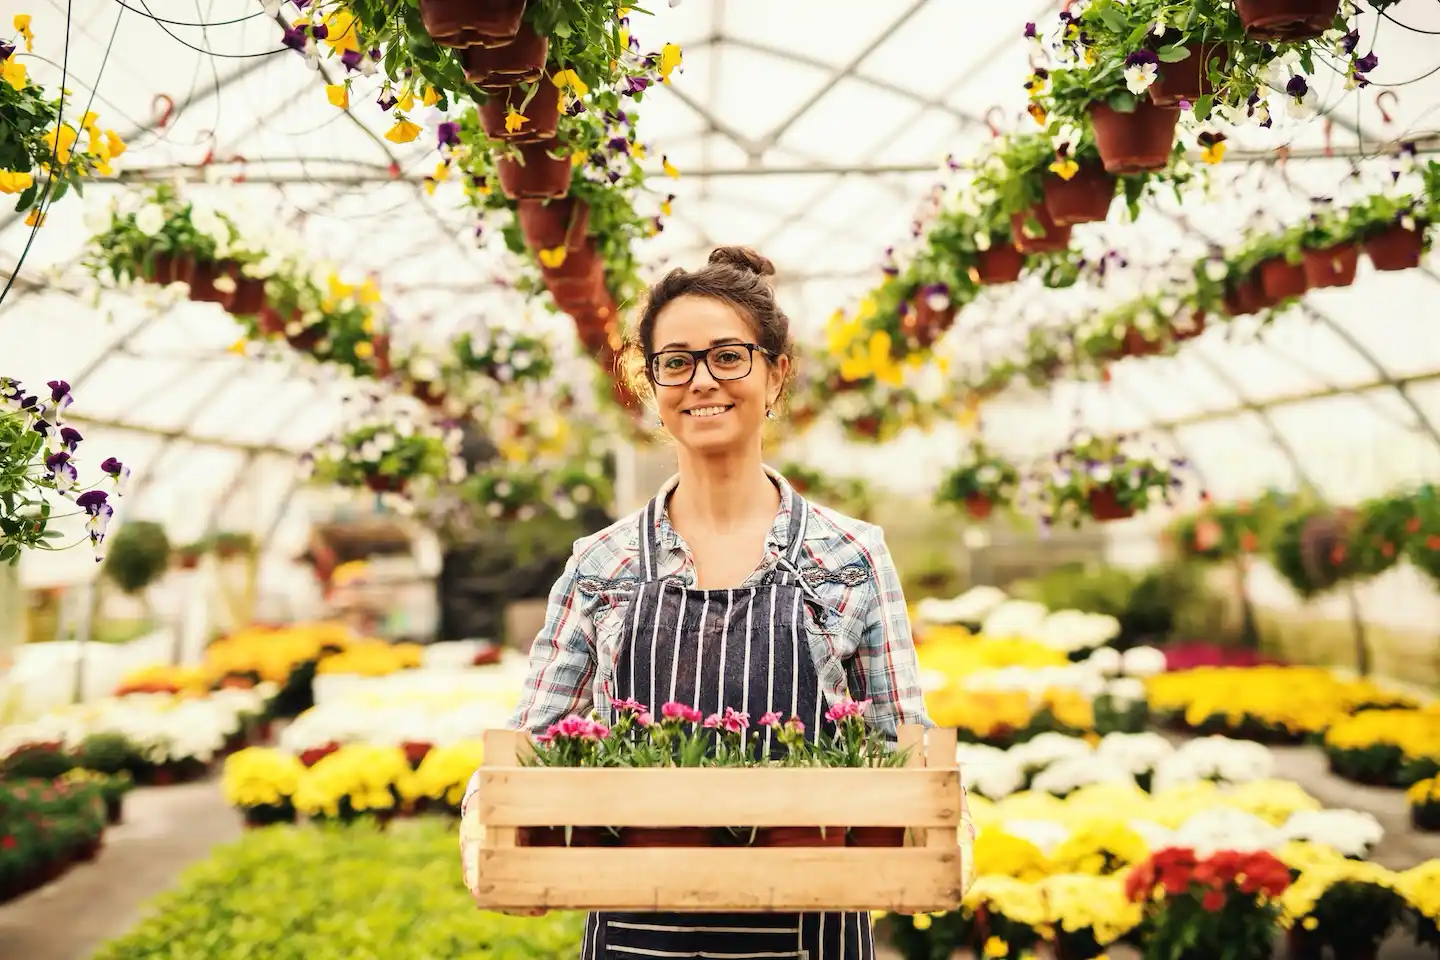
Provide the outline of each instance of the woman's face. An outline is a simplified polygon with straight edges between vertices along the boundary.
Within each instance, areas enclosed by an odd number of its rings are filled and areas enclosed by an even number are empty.
[[[751,323],[730,305],[707,297],[682,296],[665,307],[656,319],[651,354],[737,345],[735,349],[711,354],[712,363],[723,378],[749,365],[749,373],[737,379],[717,379],[704,361],[694,363],[694,375],[688,384],[669,387],[657,382],[654,386],[661,422],[682,447],[709,454],[740,448],[759,436],[767,411],[778,397],[789,362],[788,357],[769,358],[756,349],[751,359],[744,345],[757,343],[757,334]],[[689,358],[661,356],[655,363],[681,370]]]

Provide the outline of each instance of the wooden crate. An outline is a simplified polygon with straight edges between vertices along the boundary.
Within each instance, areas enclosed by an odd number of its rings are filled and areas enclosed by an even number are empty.
[[[484,835],[468,881],[479,907],[498,910],[694,911],[698,912],[883,911],[914,913],[956,909],[961,902],[963,869],[958,834],[963,803],[954,730],[905,726],[899,731],[899,747],[911,749],[908,767],[889,769],[737,768],[653,769],[538,768],[519,766],[530,746],[528,735],[509,731],[487,731],[480,794],[467,813],[467,829]],[[517,827],[604,827],[910,827],[905,848],[757,848],[530,847],[519,845]]]

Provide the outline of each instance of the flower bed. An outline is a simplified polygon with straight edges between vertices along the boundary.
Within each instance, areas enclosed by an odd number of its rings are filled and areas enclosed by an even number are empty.
[[[0,779],[0,902],[15,898],[57,878],[75,863],[93,859],[99,851],[107,819],[105,793],[98,784],[44,779],[8,779]]]
[[[584,918],[570,913],[524,920],[476,910],[457,875],[454,830],[443,822],[415,822],[382,835],[362,826],[299,830],[276,828],[253,832],[187,871],[177,886],[157,899],[144,919],[128,933],[101,948],[93,960],[121,960],[166,955],[232,960],[243,956],[334,957],[370,956],[404,960],[481,955],[500,960],[571,960],[578,955]]]
[[[1151,709],[1182,730],[1279,743],[1296,743],[1319,737],[1334,724],[1368,707],[1415,705],[1409,697],[1383,689],[1370,681],[1341,679],[1325,668],[1264,666],[1245,668],[1205,668],[1154,676],[1147,684]]]

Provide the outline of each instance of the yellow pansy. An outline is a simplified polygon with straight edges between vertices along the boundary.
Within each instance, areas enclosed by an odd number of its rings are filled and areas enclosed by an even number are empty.
[[[92,111],[87,111],[80,122],[80,127],[93,137],[98,136],[99,131],[96,125],[99,116]]]
[[[422,97],[422,104],[427,107],[432,107],[438,105],[440,98],[440,94],[435,88],[427,86]]]
[[[1079,167],[1078,163],[1073,158],[1068,157],[1059,157],[1049,165],[1049,170],[1057,175],[1063,180],[1067,181],[1073,178],[1078,171]]]
[[[28,14],[16,14],[13,19],[13,25],[15,30],[19,32],[24,39],[27,52],[33,52],[33,48],[34,36],[31,27],[32,17]]]
[[[325,86],[325,90],[327,98],[330,104],[340,109],[347,109],[349,105],[349,98],[348,87],[342,83],[340,84],[329,84]]]
[[[542,265],[548,268],[554,269],[563,265],[567,257],[567,249],[563,244],[557,247],[538,251],[538,257]]]
[[[660,55],[658,68],[664,82],[669,83],[671,74],[682,62],[682,50],[677,44],[667,43],[662,48]]]
[[[125,153],[128,148],[123,138],[113,130],[108,129],[104,131],[108,156],[113,159]]]
[[[12,57],[0,63],[0,78],[11,85],[14,89],[19,90],[25,88],[27,81],[26,67]]]
[[[668,161],[668,157],[662,156],[662,168],[665,174],[670,177],[676,179],[680,178],[680,171]]]
[[[561,90],[570,89],[575,97],[581,98],[587,95],[589,91],[588,87],[573,69],[566,69],[557,72],[551,78],[552,82]]]
[[[358,33],[358,26],[352,13],[342,7],[328,15],[324,21],[328,32],[324,42],[335,52],[360,52]]]
[[[1040,102],[1032,101],[1027,107],[1027,111],[1039,126],[1045,126],[1048,118],[1047,112],[1045,108]]]
[[[668,199],[661,202],[660,206],[661,214],[664,216],[670,216],[672,213],[672,202]]]
[[[588,152],[582,151],[576,151],[571,155],[572,167],[580,167],[588,160]]]
[[[45,216],[38,207],[30,210],[24,222],[26,226],[36,227],[44,225]]]
[[[236,341],[227,348],[227,353],[244,356],[247,352],[247,346],[248,342],[246,338],[242,337]]]
[[[13,194],[22,192],[33,185],[33,177],[31,173],[23,171],[8,171],[0,170],[0,193]]]
[[[366,360],[373,358],[375,353],[373,344],[368,341],[360,341],[355,344],[354,350],[354,354],[357,359]]]
[[[508,133],[516,133],[521,129],[524,123],[529,122],[529,118],[523,115],[512,105],[509,106],[505,120],[505,128]]]
[[[56,162],[62,165],[69,163],[72,153],[72,149],[78,138],[78,132],[66,123],[57,128],[48,131],[41,140],[51,152]]]
[[[385,139],[393,143],[400,144],[411,142],[417,138],[422,130],[420,126],[402,117],[385,133]]]
[[[372,277],[367,277],[353,292],[356,300],[361,304],[372,305],[380,302],[381,297],[377,286]]]
[[[1208,164],[1216,164],[1221,162],[1225,155],[1227,148],[1227,144],[1223,141],[1219,141],[1208,144],[1201,149],[1201,159]]]
[[[645,148],[642,143],[635,142],[630,144],[629,148],[629,152],[631,156],[638,160],[645,160],[646,152]]]
[[[406,88],[402,93],[396,104],[395,108],[402,112],[407,112],[413,109],[415,102],[414,94],[410,89]]]

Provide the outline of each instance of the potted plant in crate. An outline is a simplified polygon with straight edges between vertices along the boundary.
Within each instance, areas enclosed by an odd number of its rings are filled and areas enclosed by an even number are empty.
[[[990,451],[981,441],[977,440],[968,446],[962,456],[960,463],[947,473],[936,492],[935,502],[964,508],[971,518],[981,520],[988,518],[996,504],[1005,507],[1013,503],[1019,487],[1020,474],[1013,464]]]
[[[1126,882],[1129,899],[1146,907],[1147,953],[1179,960],[1206,960],[1223,955],[1240,960],[1267,960],[1272,955],[1274,936],[1281,912],[1278,900],[1290,885],[1292,877],[1286,865],[1270,853],[1221,851],[1202,859],[1191,849],[1170,847],[1157,851],[1129,873]]]
[[[1168,502],[1173,490],[1182,484],[1179,473],[1186,461],[1127,452],[1126,438],[1103,438],[1081,431],[1073,437],[1070,446],[1055,454],[1048,473],[1040,478],[1043,521],[1046,525],[1067,521],[1077,526],[1085,516],[1101,522],[1125,519],[1146,508],[1156,499]]]
[[[870,701],[854,701],[847,699],[830,707],[825,714],[826,720],[834,725],[834,733],[821,732],[813,748],[815,762],[824,767],[860,768],[890,768],[904,766],[909,758],[909,750],[897,750],[876,734],[863,718]],[[851,827],[839,841],[832,842],[826,837],[823,845],[845,845],[859,847],[898,847],[904,844],[905,827]]]

